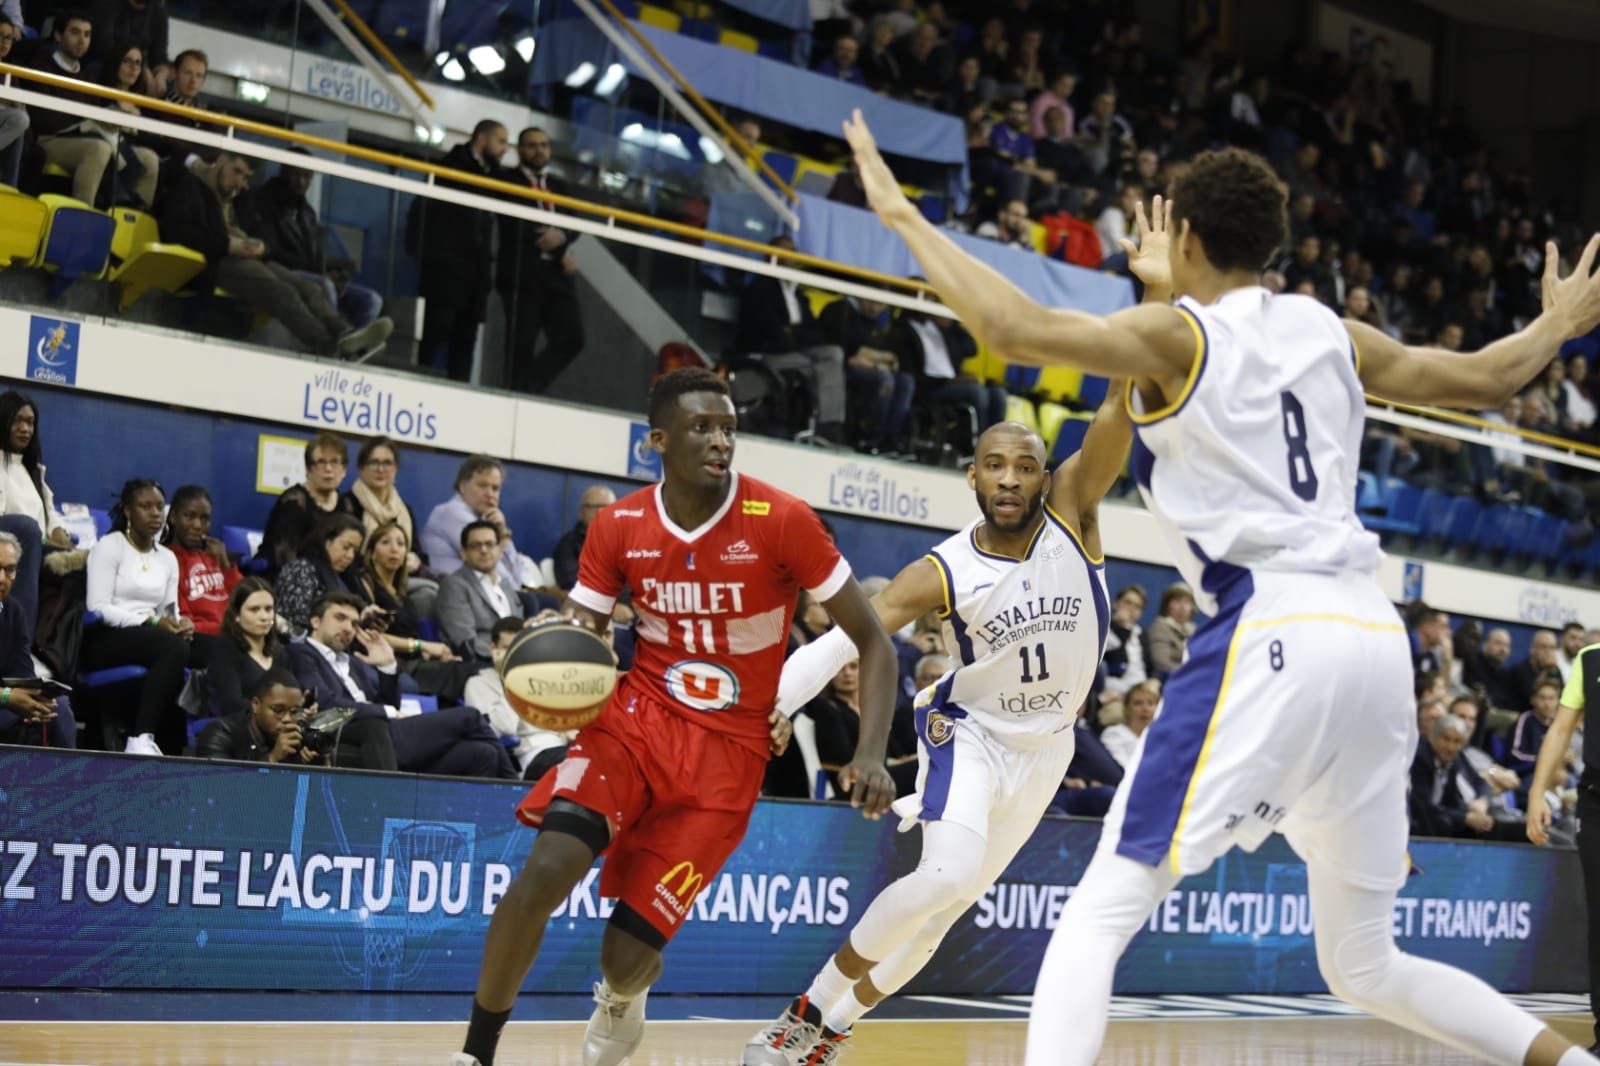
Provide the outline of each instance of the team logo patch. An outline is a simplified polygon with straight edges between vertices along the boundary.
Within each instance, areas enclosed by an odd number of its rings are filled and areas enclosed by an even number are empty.
[[[956,725],[955,720],[939,711],[930,711],[927,716],[924,733],[926,741],[933,747],[939,747],[949,742],[955,734]]]
[[[772,504],[767,501],[753,500],[743,500],[742,505],[742,514],[748,516],[769,516]]]
[[[725,709],[738,703],[740,689],[739,679],[729,670],[718,664],[701,660],[685,660],[672,665],[665,671],[665,680],[668,691],[674,700],[695,710],[712,711]]]
[[[758,560],[759,556],[751,547],[746,540],[741,539],[729,545],[720,557],[723,562],[753,562]]]
[[[704,876],[693,863],[685,860],[672,867],[659,881],[655,889],[657,899],[652,902],[670,920],[675,923],[687,914],[704,883]]]

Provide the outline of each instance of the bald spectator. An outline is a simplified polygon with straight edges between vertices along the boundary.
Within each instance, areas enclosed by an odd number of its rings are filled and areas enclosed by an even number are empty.
[[[1481,690],[1490,707],[1505,710],[1519,710],[1523,705],[1519,687],[1514,680],[1509,662],[1512,647],[1510,633],[1505,628],[1495,628],[1488,631],[1478,652],[1468,657],[1463,664],[1463,680],[1469,689]]]
[[[1504,708],[1520,712],[1531,707],[1535,689],[1541,682],[1553,680],[1559,685],[1560,679],[1557,658],[1559,643],[1555,632],[1548,630],[1539,630],[1533,635],[1528,657],[1511,668],[1512,695],[1515,701]]]
[[[602,509],[614,503],[616,499],[614,492],[609,488],[601,485],[592,485],[585,489],[580,498],[577,522],[557,542],[553,554],[556,584],[564,591],[569,591],[576,585],[580,557],[588,529]]]

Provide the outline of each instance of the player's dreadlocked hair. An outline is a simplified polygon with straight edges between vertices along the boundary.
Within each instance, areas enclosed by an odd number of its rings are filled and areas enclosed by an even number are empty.
[[[1185,219],[1203,243],[1206,259],[1220,271],[1263,271],[1271,257],[1287,241],[1287,189],[1262,157],[1231,146],[1223,150],[1202,152],[1180,170],[1171,181],[1168,194],[1173,206],[1174,235],[1178,223]]]
[[[651,428],[666,428],[665,423],[670,411],[676,407],[681,396],[699,393],[713,393],[723,396],[730,396],[728,384],[716,374],[703,368],[684,368],[672,371],[660,377],[652,384],[648,402],[648,420]]]

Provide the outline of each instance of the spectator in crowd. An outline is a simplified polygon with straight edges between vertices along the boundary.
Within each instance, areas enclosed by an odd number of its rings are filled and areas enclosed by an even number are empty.
[[[961,58],[956,65],[954,76],[946,85],[940,109],[952,115],[966,115],[974,106],[987,109],[996,92],[996,86],[992,79],[983,76],[980,57],[970,53]]]
[[[443,642],[423,639],[420,619],[410,605],[407,594],[408,580],[404,565],[410,546],[403,527],[391,522],[381,526],[368,535],[359,568],[362,599],[377,610],[368,617],[368,624],[380,633],[394,651],[403,671],[413,679],[420,691],[454,703],[461,702],[465,685],[477,668],[463,664],[453,649]]]
[[[1016,98],[1006,104],[1003,123],[995,125],[990,135],[990,147],[994,155],[1002,164],[1002,170],[995,175],[1000,180],[1002,197],[1028,202],[1046,197],[1049,188],[1056,180],[1056,174],[1037,165],[1032,137],[1027,132],[1029,121],[1028,105],[1024,99]]]
[[[392,649],[374,630],[360,627],[361,601],[351,593],[335,592],[323,596],[311,609],[307,639],[291,642],[289,652],[295,675],[320,708],[355,705],[359,717],[390,718],[389,729],[397,767],[404,771],[468,777],[517,778],[514,764],[481,713],[466,705],[400,718],[398,671]]]
[[[480,323],[484,321],[492,278],[491,248],[493,215],[478,208],[419,197],[413,201],[406,232],[407,251],[419,259],[419,293],[426,301],[425,321],[419,349],[419,363],[446,371],[451,380],[466,381],[470,378]],[[477,124],[469,140],[452,148],[438,165],[481,177],[498,177],[507,147],[507,130],[500,122],[486,119]],[[439,184],[482,193],[478,187],[444,181]]]
[[[76,747],[76,724],[68,700],[48,698],[40,689],[26,683],[37,676],[31,652],[32,636],[23,613],[9,597],[19,576],[23,545],[13,533],[0,529],[0,673],[10,684],[0,690],[0,744],[35,744],[68,749]]]
[[[899,64],[896,51],[893,47],[896,35],[893,23],[881,16],[871,24],[866,48],[859,57],[859,70],[866,87],[875,92],[886,94],[900,81]]]
[[[1559,645],[1556,658],[1556,668],[1560,674],[1563,684],[1567,681],[1572,667],[1580,653],[1586,645],[1587,629],[1581,622],[1570,621],[1563,626],[1559,636]]]
[[[588,530],[602,509],[616,502],[615,492],[603,485],[591,485],[584,489],[580,497],[577,520],[572,528],[563,534],[556,544],[553,553],[553,564],[556,584],[561,590],[569,592],[576,585],[581,554]]]
[[[1124,188],[1116,202],[1108,205],[1097,218],[1095,227],[1100,239],[1102,256],[1108,259],[1122,251],[1122,242],[1134,238],[1137,207],[1145,199],[1145,189],[1136,183],[1129,183]]]
[[[858,168],[853,159],[836,176],[830,186],[826,197],[829,201],[859,208],[869,207],[865,190],[860,178]]]
[[[1021,95],[1027,96],[1045,89],[1045,62],[1043,56],[1043,34],[1041,28],[1030,26],[1021,32],[1010,55],[1009,88]]]
[[[305,446],[305,480],[281,493],[269,512],[257,557],[267,562],[269,576],[275,575],[297,555],[306,537],[321,518],[333,514],[356,515],[356,500],[351,496],[341,496],[339,489],[347,469],[347,445],[339,436],[324,432],[313,437]]]
[[[1077,128],[1080,144],[1093,170],[1098,174],[1119,172],[1125,162],[1131,164],[1137,147],[1132,126],[1117,109],[1118,97],[1114,91],[1107,89],[1096,94],[1091,112],[1078,123]]]
[[[478,520],[464,526],[460,536],[460,556],[465,564],[446,577],[441,584],[437,608],[442,635],[451,646],[484,661],[491,659],[492,631],[495,623],[506,617],[524,617],[523,606],[516,587],[497,571],[502,544],[493,522]]]
[[[815,69],[817,73],[865,88],[866,82],[857,63],[860,46],[856,38],[846,34],[835,39],[831,54],[818,63]]]
[[[1482,692],[1491,708],[1514,710],[1523,705],[1519,688],[1508,665],[1512,648],[1510,634],[1505,628],[1493,628],[1488,631],[1478,652],[1463,662],[1463,682],[1469,689]]]
[[[841,797],[848,795],[848,789],[841,788],[836,773],[850,762],[860,727],[859,660],[852,659],[842,667],[821,695],[806,705],[805,712],[814,721],[817,752],[823,769],[829,770],[834,795]],[[897,796],[905,796],[915,791],[917,771],[915,730],[904,720],[894,723],[888,743],[888,764],[891,776],[895,780]]]
[[[1531,783],[1540,748],[1560,706],[1562,685],[1556,678],[1546,678],[1535,684],[1529,708],[1517,718],[1507,750],[1507,769],[1517,774],[1525,781]],[[1525,788],[1518,792],[1519,803],[1526,810],[1527,794]],[[1558,788],[1566,786],[1565,771],[1555,780]],[[1565,761],[1569,769],[1574,757],[1569,752]]]
[[[1055,173],[1058,181],[1064,185],[1087,185],[1092,178],[1086,157],[1068,132],[1067,118],[1061,108],[1046,109],[1043,119],[1045,130],[1043,135],[1034,139],[1035,158],[1041,167]],[[1068,194],[1067,205],[1071,205],[1074,199],[1081,202],[1087,198],[1085,191],[1075,190]]]
[[[570,249],[577,236],[558,227],[501,217],[496,286],[508,310],[508,379],[513,390],[543,395],[582,351],[585,340],[575,280],[579,264]],[[507,181],[570,197],[576,191],[549,172],[552,145],[545,130],[532,126],[518,134],[516,166],[504,176]],[[535,352],[541,334],[545,340],[543,348]]]
[[[1127,768],[1135,752],[1140,739],[1154,717],[1160,700],[1159,688],[1153,681],[1145,681],[1128,688],[1122,699],[1122,722],[1108,727],[1101,734],[1101,742],[1118,764]]]
[[[166,96],[167,102],[199,111],[209,110],[201,98],[209,71],[209,59],[205,52],[198,49],[190,49],[180,52],[173,60],[170,84]],[[163,159],[183,158],[193,154],[207,161],[217,154],[216,149],[197,145],[179,138],[165,138],[160,142],[158,153]],[[163,112],[163,120],[200,131],[218,132],[221,127],[201,119]]]
[[[1491,790],[1488,797],[1490,813],[1499,821],[1521,822],[1521,817],[1507,805],[1507,796],[1514,795],[1522,784],[1518,774],[1496,764],[1490,755],[1474,742],[1481,716],[1477,699],[1472,696],[1458,696],[1451,701],[1448,713],[1458,718],[1465,724],[1468,740],[1461,752],[1462,757]]]
[[[940,405],[966,406],[976,412],[979,433],[1005,419],[1008,397],[1003,386],[985,383],[961,369],[964,363],[977,353],[977,344],[971,334],[956,320],[936,317],[921,311],[905,310],[896,316],[889,338],[902,370],[911,373],[916,380],[915,402],[928,410]],[[975,445],[976,439],[966,442],[969,448]]]
[[[245,577],[230,557],[222,542],[209,535],[214,504],[206,488],[194,485],[185,485],[176,490],[172,496],[162,542],[173,554],[178,566],[177,598],[179,615],[190,620],[194,629],[192,665],[202,668],[207,666],[216,640],[221,634],[223,620],[232,591]]]
[[[30,114],[23,105],[12,101],[0,101],[0,182],[14,188],[18,186],[23,152],[26,145],[24,135],[30,127]],[[12,49],[24,36],[21,24],[0,16],[0,62],[9,62]]]
[[[1069,67],[1062,67],[1052,76],[1046,89],[1035,96],[1029,107],[1029,134],[1037,141],[1047,136],[1063,136],[1070,139],[1074,136],[1074,114],[1071,98],[1077,84],[1077,72]],[[1045,116],[1052,109],[1059,109],[1063,116],[1063,129],[1059,134],[1046,129]]]
[[[1177,583],[1168,586],[1163,592],[1158,607],[1158,615],[1149,630],[1147,641],[1150,653],[1149,671],[1152,676],[1163,679],[1176,670],[1183,661],[1188,640],[1194,633],[1196,626],[1194,620],[1195,604],[1192,591],[1186,584]]]
[[[826,343],[807,298],[796,282],[757,275],[750,277],[740,297],[735,346],[737,352],[757,358],[773,371],[794,370],[805,372],[814,384],[816,397],[817,438],[839,446],[847,442],[844,355],[838,345]],[[792,252],[796,246],[790,237],[780,237],[771,242],[773,247]]]
[[[504,467],[498,459],[484,455],[473,455],[464,460],[458,468],[453,496],[433,509],[425,525],[420,545],[433,571],[444,576],[462,566],[460,548],[462,531],[467,524],[481,520],[490,522],[499,532],[501,544],[499,567],[502,576],[511,587],[521,589],[534,579],[535,567],[518,553],[506,518],[499,505],[504,478]]]
[[[491,629],[491,664],[482,668],[465,686],[465,702],[470,706],[481,709],[497,734],[503,737],[516,737],[517,745],[511,752],[526,780],[535,781],[564,758],[568,745],[578,735],[576,731],[557,732],[540,728],[518,715],[507,699],[499,670],[506,651],[525,625],[520,617],[507,617],[497,621]]]
[[[1510,668],[1510,681],[1514,700],[1503,708],[1508,710],[1521,711],[1530,708],[1536,686],[1546,680],[1560,681],[1557,657],[1559,644],[1556,633],[1548,630],[1537,630],[1531,638],[1528,657]]]
[[[900,75],[895,87],[898,95],[928,107],[937,107],[951,72],[951,64],[948,49],[940,43],[939,27],[930,22],[922,22],[917,25],[900,45],[898,60]]]
[[[1148,678],[1149,655],[1144,631],[1139,621],[1147,605],[1147,595],[1141,586],[1131,585],[1118,590],[1112,605],[1104,661],[1106,676],[1106,690],[1120,694]]]
[[[426,562],[416,550],[418,528],[413,510],[401,496],[396,485],[399,463],[399,448],[392,439],[379,436],[364,441],[357,453],[357,480],[341,498],[341,508],[361,520],[368,537],[382,526],[392,523],[400,527],[412,548],[405,561],[405,572],[414,578],[422,571]]]
[[[155,150],[138,143],[145,136],[118,125],[110,117],[97,124],[109,138],[116,161],[112,202],[118,204],[133,203],[147,210],[153,203],[160,162]],[[144,54],[138,45],[124,45],[119,47],[101,74],[101,83],[127,94],[141,95],[144,84]],[[138,117],[143,112],[138,105],[125,98],[109,102],[109,110]]]
[[[994,240],[1004,245],[1030,252],[1035,251],[1033,240],[1033,223],[1029,217],[1027,204],[1022,199],[1010,199],[1003,204],[994,222],[985,222],[979,225],[975,232],[976,236]]]
[[[120,57],[116,54],[122,43],[139,48],[145,61],[140,71],[140,92],[150,94],[153,86],[146,76],[147,71],[168,62],[169,23],[165,0],[94,0],[88,9],[94,31],[88,58],[103,70],[108,70]]]
[[[377,717],[357,718],[346,723],[338,734],[337,749],[331,752],[314,748],[305,742],[304,727],[317,710],[314,704],[307,706],[307,695],[294,673],[281,665],[265,670],[249,688],[249,710],[212,721],[196,740],[196,755],[200,758],[296,765],[357,766],[371,770],[396,770],[396,756],[386,720]]]
[[[235,202],[235,213],[242,231],[263,242],[268,260],[295,273],[299,278],[321,286],[328,306],[334,307],[352,328],[361,329],[372,325],[381,315],[383,299],[374,289],[349,281],[355,265],[347,260],[329,259],[326,248],[326,233],[307,197],[313,176],[306,168],[281,166],[278,172],[260,187],[240,192]],[[303,148],[293,147],[288,150],[305,156],[311,154]]]
[[[174,554],[156,541],[164,524],[166,497],[159,484],[149,478],[126,481],[112,512],[111,534],[97,541],[88,556],[86,610],[100,615],[100,623],[85,628],[81,654],[85,672],[132,664],[147,668],[125,750],[138,755],[178,754],[186,740],[184,716],[178,702],[191,652],[192,622],[177,612],[178,565]]]
[[[155,215],[164,240],[193,248],[206,256],[207,266],[189,283],[192,290],[208,292],[219,286],[240,301],[278,320],[293,336],[315,354],[362,359],[381,349],[394,327],[390,319],[381,317],[361,329],[354,328],[330,304],[320,283],[302,278],[289,268],[268,259],[268,246],[244,232],[234,217],[234,200],[248,185],[255,168],[254,161],[231,152],[221,152],[213,164],[198,158],[173,158],[163,166]]]
[[[318,600],[333,591],[363,596],[358,559],[366,538],[361,522],[348,514],[338,513],[320,518],[303,542],[296,557],[285,566],[277,581],[279,615],[292,634],[304,634],[309,626],[311,609]]]
[[[1444,612],[1420,605],[1413,614],[1409,632],[1414,670],[1418,672],[1446,673],[1448,669],[1451,657],[1451,635],[1449,615]]]
[[[1448,709],[1447,701],[1440,697],[1432,695],[1424,695],[1418,697],[1417,706],[1417,721],[1420,737],[1428,738],[1433,722],[1446,714]]]
[[[41,558],[45,547],[70,548],[73,541],[54,502],[53,494],[45,479],[38,409],[30,395],[12,389],[0,394],[0,452],[3,456],[4,476],[0,481],[0,529],[12,533],[22,546],[22,556],[9,599],[15,609],[20,611],[31,640],[37,621]]]
[[[1488,809],[1488,787],[1462,757],[1461,752],[1468,739],[1467,725],[1460,719],[1446,713],[1435,720],[1420,742],[1411,768],[1410,813],[1412,834],[1419,836],[1487,839],[1495,832],[1496,824]]]
[[[220,718],[244,713],[250,709],[250,694],[257,686],[262,676],[273,668],[289,668],[287,652],[277,625],[276,596],[272,584],[263,578],[250,576],[235,584],[222,618],[219,639],[214,643],[205,677],[206,707],[211,716]]]
[[[825,342],[839,346],[845,356],[847,382],[854,387],[850,398],[860,395],[868,400],[866,409],[854,409],[847,403],[854,440],[860,449],[878,453],[894,450],[907,432],[916,379],[909,373],[900,371],[898,359],[879,324],[888,310],[887,305],[867,299],[848,295],[825,306],[818,320]]]

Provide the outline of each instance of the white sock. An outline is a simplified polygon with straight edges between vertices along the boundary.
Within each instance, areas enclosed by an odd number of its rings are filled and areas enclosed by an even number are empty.
[[[1595,1057],[1590,1055],[1584,1048],[1574,1046],[1564,1053],[1558,1061],[1557,1066],[1592,1066],[1597,1061]]]
[[[824,1024],[835,1032],[842,1033],[846,1031],[870,1009],[859,1001],[853,987],[834,1005],[824,1010]]]
[[[834,957],[830,957],[823,969],[817,974],[806,993],[808,1000],[825,1014],[853,989],[857,979],[848,977],[841,972]]]

